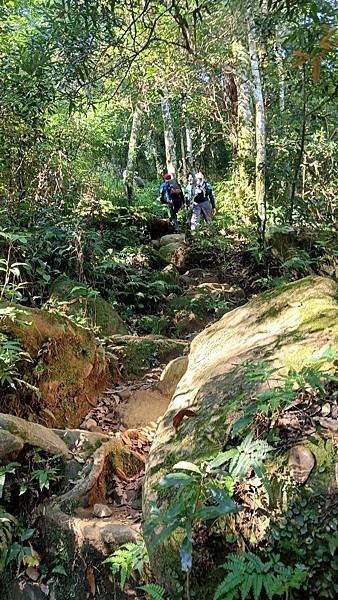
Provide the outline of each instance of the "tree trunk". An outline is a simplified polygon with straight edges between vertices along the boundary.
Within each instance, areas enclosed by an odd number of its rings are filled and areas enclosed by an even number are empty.
[[[185,115],[185,130],[186,136],[187,158],[187,167],[189,172],[190,172],[193,176],[195,171],[194,158],[193,150],[192,135],[187,115]]]
[[[140,129],[142,118],[142,110],[141,103],[137,103],[134,110],[131,130],[129,142],[127,162],[126,168],[123,175],[128,202],[129,205],[132,204],[134,195],[134,185],[133,187],[134,179],[135,164],[137,153],[137,142],[138,134]]]
[[[307,121],[306,109],[307,101],[306,78],[306,74],[305,67],[303,64],[303,91],[302,114],[302,122],[300,132],[300,141],[298,153],[296,160],[293,177],[291,189],[290,200],[288,214],[288,220],[291,226],[292,225],[296,191],[299,174],[301,168],[305,146],[305,141]]]
[[[280,111],[283,112],[285,108],[285,75],[283,63],[284,55],[284,51],[279,41],[276,41],[275,48],[276,59],[277,65],[278,74],[279,92],[279,103]]]
[[[164,85],[163,91],[163,95],[161,99],[161,107],[164,125],[164,136],[166,156],[167,171],[172,175],[175,175],[177,168],[176,150],[173,124],[171,115],[171,111],[169,95],[167,88]]]
[[[182,112],[185,136],[186,148],[186,169],[185,176],[186,178],[190,172],[193,176],[195,172],[194,156],[193,147],[192,134],[190,126],[189,117],[187,111],[186,103],[186,99],[183,95],[182,100]],[[184,134],[182,130],[182,139]]]
[[[266,197],[265,182],[266,160],[266,123],[264,103],[262,84],[258,57],[256,40],[254,26],[250,21],[249,26],[248,37],[251,67],[253,80],[255,109],[256,155],[256,201],[259,224],[259,230],[261,242],[264,243],[266,220]]]
[[[236,59],[236,65],[234,70],[233,81],[231,88],[232,94],[230,99],[234,106],[231,109],[232,118],[231,121],[231,130],[232,128],[231,141],[234,155],[236,159],[235,163],[236,167],[232,177],[235,184],[235,193],[239,200],[241,216],[244,222],[250,222],[247,208],[243,204],[243,199],[249,199],[252,195],[253,178],[252,175],[252,166],[255,155],[255,122],[252,98],[251,65],[247,49],[243,45],[240,41],[236,41],[232,45],[233,54]],[[234,85],[237,89],[235,94]]]
[[[149,134],[149,145],[150,153],[153,159],[155,167],[157,177],[160,179],[164,170],[164,167],[161,160],[159,156],[155,135],[155,129],[152,125]]]
[[[238,86],[235,80],[234,74],[231,68],[225,67],[222,77],[222,86],[224,97],[224,103],[229,115],[229,138],[232,148],[233,156],[237,158],[238,150]]]
[[[181,157],[182,161],[182,169],[183,179],[186,180],[187,176],[187,167],[186,154],[184,138],[183,129],[182,127],[180,134]]]

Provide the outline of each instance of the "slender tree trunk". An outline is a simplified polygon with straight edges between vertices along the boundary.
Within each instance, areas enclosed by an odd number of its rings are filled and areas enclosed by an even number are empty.
[[[295,199],[296,189],[300,171],[302,163],[305,145],[306,127],[306,106],[307,102],[306,93],[306,75],[305,66],[303,66],[303,92],[302,115],[302,121],[300,133],[300,141],[298,155],[296,161],[294,170],[294,174],[292,182],[290,198],[288,214],[288,220],[291,226],[293,220],[293,215]]]
[[[192,135],[187,115],[185,115],[185,130],[186,136],[187,158],[187,167],[189,172],[190,172],[193,176],[195,171],[194,158],[193,148]]]
[[[255,159],[255,129],[254,108],[252,98],[253,89],[251,79],[251,66],[248,51],[241,42],[237,41],[232,44],[232,48],[233,54],[236,58],[236,66],[234,74],[234,83],[236,87],[236,95],[233,91],[232,100],[237,105],[232,108],[232,113],[234,117],[233,122],[232,142],[235,159],[236,168],[233,174],[233,180],[235,184],[235,193],[239,200],[239,210],[244,223],[250,223],[249,211],[243,202],[243,199],[247,199],[252,196],[253,191],[252,188],[253,184],[252,165]]]
[[[186,180],[187,176],[187,165],[186,156],[185,143],[184,138],[183,129],[182,127],[180,134],[180,139],[181,153],[182,163],[183,179]]]
[[[229,137],[232,147],[233,156],[237,158],[238,150],[238,86],[235,80],[235,76],[231,68],[225,67],[222,77],[222,87],[224,94],[224,103],[229,113],[229,131],[230,129]]]
[[[252,159],[254,155],[254,137],[253,133],[254,129],[254,118],[251,100],[251,87],[246,73],[242,72],[237,76],[237,104],[238,108],[237,115],[237,155],[239,160],[243,161]]]
[[[259,230],[261,242],[264,243],[266,220],[266,195],[265,182],[266,160],[266,122],[262,84],[257,49],[257,44],[255,34],[254,25],[250,21],[248,35],[250,58],[254,89],[255,115],[256,149],[256,201],[259,224]]]
[[[149,134],[149,147],[151,155],[153,159],[156,171],[157,177],[160,179],[164,170],[164,167],[160,158],[158,151],[157,145],[155,139],[155,129],[152,125]]]
[[[183,95],[182,102],[182,111],[183,121],[184,127],[183,127],[185,135],[186,151],[186,163],[185,178],[190,172],[194,176],[195,170],[195,165],[193,147],[192,133],[191,130],[188,113],[187,112],[186,99]],[[182,130],[182,137],[184,135]]]
[[[129,204],[132,204],[134,195],[134,186],[133,188],[134,179],[135,163],[137,155],[137,140],[142,120],[142,108],[141,103],[137,103],[134,109],[133,116],[132,124],[129,142],[127,162],[126,168],[123,175],[128,201]]]
[[[279,90],[279,103],[280,111],[283,112],[285,108],[285,75],[283,63],[284,56],[284,52],[282,46],[278,40],[275,45],[275,49],[277,65],[278,74]]]
[[[164,125],[164,136],[166,156],[167,172],[173,175],[177,172],[177,168],[176,149],[173,124],[171,114],[170,100],[168,91],[165,85],[163,89],[164,90],[163,95],[161,99],[161,107]]]

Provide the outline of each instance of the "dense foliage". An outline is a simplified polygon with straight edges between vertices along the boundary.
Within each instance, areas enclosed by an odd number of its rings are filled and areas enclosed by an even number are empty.
[[[186,324],[192,312],[200,328],[231,309],[234,303],[221,295],[185,296],[183,282],[164,271],[166,263],[153,241],[168,213],[157,197],[163,173],[173,168],[183,185],[189,175],[201,169],[214,188],[217,210],[212,226],[190,235],[190,209],[180,211],[180,226],[187,239],[186,268],[218,269],[221,280],[241,287],[236,306],[253,294],[310,273],[333,275],[337,226],[335,220],[337,180],[336,94],[337,90],[335,0],[124,0],[12,0],[0,3],[0,324],[17,320],[17,304],[65,315],[63,300],[53,296],[53,284],[63,275],[73,282],[70,300],[102,298],[116,308],[132,333],[190,337]],[[290,371],[279,387],[253,398],[253,403],[235,424],[234,436],[244,435],[222,455],[200,464],[178,463],[162,481],[162,489],[178,492],[171,513],[155,514],[149,530],[160,528],[160,540],[183,528],[184,536],[180,559],[185,573],[192,569],[194,536],[200,522],[239,512],[233,486],[244,479],[249,467],[264,480],[264,465],[273,439],[253,440],[249,425],[272,421],[272,415],[294,400],[300,387],[312,386],[320,397],[320,371]],[[305,521],[299,519],[296,499],[285,518],[271,530],[271,553],[255,554],[253,547],[239,557],[230,553],[222,568],[215,598],[274,597],[298,590],[333,598],[331,524],[325,521],[325,535],[318,525],[317,509],[321,511],[322,497],[305,500]],[[40,563],[29,541],[35,533],[29,525],[29,511],[58,488],[63,476],[63,466],[38,452],[25,456],[27,467],[14,463],[0,468],[0,565],[12,572]],[[6,398],[24,395],[38,399],[37,382],[21,375],[30,369],[38,377],[38,363],[5,328],[0,334],[0,412],[6,409]],[[127,545],[107,560],[123,588],[131,572],[150,569],[144,545]],[[66,314],[81,327],[91,328],[104,345],[102,330],[91,323],[87,313]],[[248,365],[248,377],[265,382],[272,374],[262,365]],[[140,588],[152,598],[164,598],[165,591],[154,582]],[[310,522],[314,532],[304,553],[297,544]],[[47,571],[64,574],[65,560],[60,558]],[[23,521],[16,505],[21,494],[27,499]],[[144,189],[135,187],[135,173],[144,178]],[[218,469],[229,461],[226,476]]]

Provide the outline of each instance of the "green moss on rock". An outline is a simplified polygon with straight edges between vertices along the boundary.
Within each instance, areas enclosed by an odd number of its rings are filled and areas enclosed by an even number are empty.
[[[61,314],[74,317],[81,320],[97,330],[101,335],[106,336],[117,334],[128,334],[128,329],[113,306],[103,299],[99,293],[84,284],[81,284],[66,277],[62,276],[53,285],[51,291],[51,295],[46,307],[50,309],[57,309]]]
[[[128,336],[111,336],[110,340],[111,342],[110,349],[113,354],[118,357],[118,361],[122,363],[124,376],[130,378],[137,378],[142,376],[146,370],[163,363],[166,363],[175,358],[182,355],[188,344],[181,340],[170,339],[154,335],[142,336],[144,337]]]
[[[338,324],[337,285],[331,280],[318,277],[309,277],[252,299],[249,303],[232,311],[198,335],[192,342],[188,367],[157,430],[157,435],[151,449],[144,490],[144,515],[146,522],[149,517],[150,502],[156,500],[161,508],[161,497],[157,488],[158,480],[172,469],[173,461],[188,460],[197,463],[234,442],[230,435],[231,424],[241,415],[244,408],[253,402],[257,394],[267,388],[267,383],[246,378],[246,364],[265,362],[278,369],[278,375],[287,373],[290,368],[301,369],[311,356],[318,355],[338,341]],[[332,443],[318,425],[316,432],[311,437],[304,434],[301,443],[309,448],[316,458],[316,464],[308,480],[303,486],[294,481],[288,465],[289,446],[281,439],[272,452],[267,466],[275,498],[270,507],[263,487],[259,486],[254,494],[259,506],[262,501],[264,510],[246,510],[236,517],[236,529],[232,530],[231,517],[225,523],[225,534],[236,534],[235,539],[247,540],[247,544],[273,551],[275,547],[271,539],[272,516],[278,521],[289,509],[293,501],[310,498],[319,493],[327,503],[337,488],[334,471],[335,462]],[[170,591],[172,583],[165,566],[173,566],[172,553],[178,552],[174,542],[168,541],[165,546],[152,548],[148,539],[154,573]],[[173,429],[173,417],[181,410],[191,409],[197,414],[183,420],[177,429]],[[328,533],[319,522],[317,527],[311,526],[314,536],[324,536]],[[326,584],[319,567],[316,577],[324,591]],[[197,582],[194,592],[197,597],[203,597],[202,584]],[[276,377],[269,382],[272,386],[277,384]],[[301,589],[297,598],[305,597]],[[330,565],[329,558],[322,563]],[[176,577],[181,577],[178,567]],[[254,428],[254,435],[261,430]],[[240,434],[237,443],[242,439]],[[286,565],[288,560],[285,552]]]

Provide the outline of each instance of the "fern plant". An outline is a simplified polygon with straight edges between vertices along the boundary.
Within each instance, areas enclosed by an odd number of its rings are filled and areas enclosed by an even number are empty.
[[[246,407],[243,414],[234,424],[232,428],[232,437],[236,437],[241,432],[245,431],[250,425],[258,413],[262,413],[268,416],[273,417],[278,411],[282,410],[297,398],[300,390],[310,388],[320,396],[324,397],[326,392],[325,385],[327,381],[332,381],[337,382],[338,378],[331,372],[338,355],[337,350],[334,346],[329,346],[324,350],[320,356],[314,356],[308,359],[307,363],[298,371],[294,369],[289,369],[288,373],[278,381],[278,385],[269,386],[269,382],[278,369],[272,368],[266,363],[262,362],[247,364],[245,376],[250,381],[257,381],[268,384],[268,388],[265,390],[256,394],[252,399],[255,402]]]
[[[0,505],[0,574],[5,566],[8,552],[11,546],[13,533],[13,529],[17,523],[15,517],[9,513]]]
[[[121,546],[111,555],[104,561],[105,564],[109,564],[113,575],[119,575],[119,579],[120,585],[123,590],[127,581],[134,576],[135,570],[140,575],[142,575],[147,564],[149,564],[149,559],[146,547],[144,541],[142,540],[135,543],[127,543]]]
[[[151,600],[164,600],[165,596],[165,591],[163,587],[157,584],[151,583],[140,587],[139,589],[145,591],[148,595],[150,599]]]
[[[200,466],[187,461],[181,461],[173,467],[174,471],[162,478],[159,484],[162,489],[173,490],[172,500],[167,511],[162,513],[156,505],[152,505],[152,517],[144,528],[145,535],[151,537],[152,546],[162,543],[177,530],[183,533],[180,551],[181,565],[182,571],[188,573],[192,566],[193,531],[194,525],[202,521],[216,520],[228,514],[238,512],[241,507],[232,500],[235,484],[244,479],[248,471],[252,468],[263,484],[270,496],[270,487],[264,469],[263,463],[271,449],[265,440],[254,440],[250,433],[238,447],[229,449],[218,454],[214,459],[203,462]]]
[[[287,566],[279,561],[279,555],[274,555],[265,563],[258,555],[248,552],[241,555],[231,554],[223,566],[227,572],[225,579],[219,584],[214,596],[214,600],[245,600],[252,597],[256,600],[259,600],[262,596],[266,596],[271,600],[276,596],[281,596],[287,593],[291,589],[299,589],[303,581],[307,578],[308,574],[305,566],[297,564],[293,567]]]

